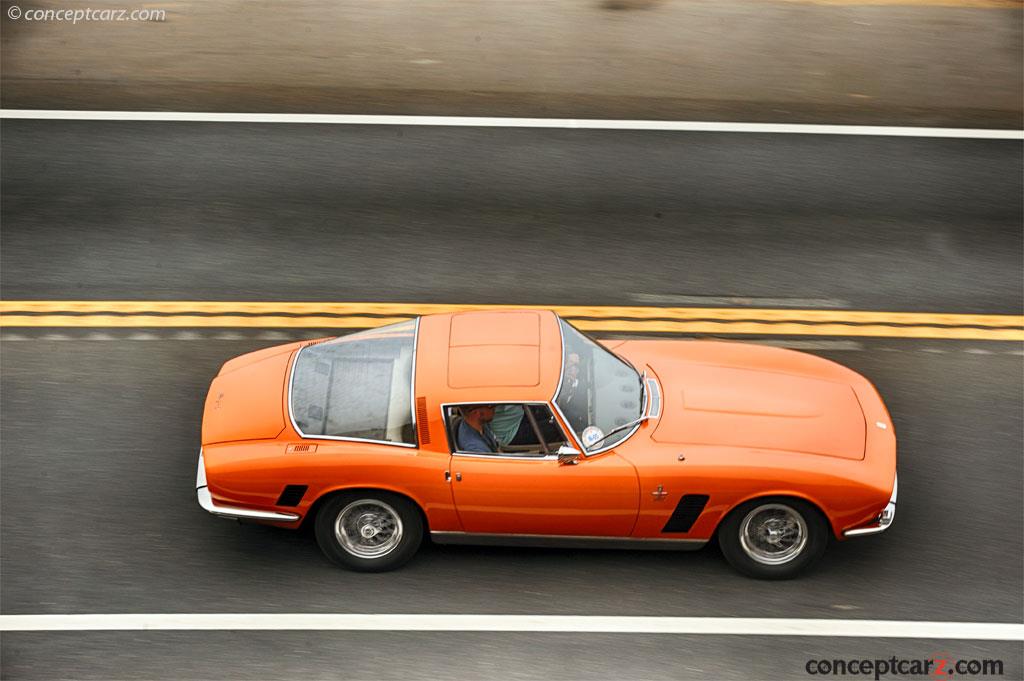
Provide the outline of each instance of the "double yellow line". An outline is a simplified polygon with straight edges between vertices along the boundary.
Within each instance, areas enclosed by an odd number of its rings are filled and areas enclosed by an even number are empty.
[[[583,330],[600,332],[865,337],[887,337],[1005,341],[1024,341],[1024,315],[992,315],[824,310],[624,306],[538,306],[554,311]],[[0,327],[82,327],[97,328],[168,327],[181,328],[220,327],[339,329],[371,328],[426,314],[485,309],[511,309],[520,306],[382,303],[157,301],[0,301]]]

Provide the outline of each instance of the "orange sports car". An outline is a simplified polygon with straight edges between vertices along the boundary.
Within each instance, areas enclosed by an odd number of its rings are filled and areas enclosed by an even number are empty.
[[[295,528],[308,521],[328,559],[360,572],[390,570],[410,560],[426,535],[438,543],[697,549],[716,536],[726,559],[739,571],[758,578],[790,578],[821,556],[830,540],[883,532],[894,520],[897,491],[895,434],[884,403],[870,382],[850,369],[806,353],[742,343],[687,340],[594,341],[548,310],[489,310],[428,316],[338,338],[292,343],[247,354],[228,361],[213,381],[205,405],[196,486],[200,506],[216,515]]]

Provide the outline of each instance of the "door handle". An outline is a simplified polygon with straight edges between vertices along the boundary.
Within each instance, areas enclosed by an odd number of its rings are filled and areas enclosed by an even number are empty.
[[[461,472],[457,472],[456,471],[455,476],[456,481],[460,481],[462,480],[462,476]]]

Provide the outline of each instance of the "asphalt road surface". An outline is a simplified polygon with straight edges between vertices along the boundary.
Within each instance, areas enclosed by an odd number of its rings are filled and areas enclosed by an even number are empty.
[[[4,299],[363,300],[467,303],[670,304],[674,296],[815,299],[840,308],[1021,314],[1021,143],[997,141],[560,131],[407,129],[390,127],[4,122],[1,283]],[[737,577],[713,547],[691,554],[427,546],[407,568],[380,576],[349,573],[329,566],[310,535],[218,520],[197,507],[193,490],[202,401],[209,381],[224,360],[274,341],[156,334],[143,342],[122,331],[94,341],[84,332],[27,331],[1,345],[0,593],[3,614],[225,612],[593,614],[1020,622],[1024,605],[1021,348],[1019,343],[869,339],[811,350],[861,372],[875,382],[890,408],[900,444],[900,510],[894,526],[882,536],[833,545],[814,571],[794,582],[764,583]],[[1024,677],[1020,642],[724,636],[349,632],[13,632],[0,640],[4,678],[723,678],[805,678],[809,658],[953,655],[1004,660],[1006,679]]]
[[[2,160],[4,200],[0,281],[7,299],[336,300],[548,304],[672,304],[678,295],[822,299],[838,308],[977,313],[1019,313],[1022,307],[1022,144],[1018,141],[780,135],[264,124],[76,122],[6,120]]]

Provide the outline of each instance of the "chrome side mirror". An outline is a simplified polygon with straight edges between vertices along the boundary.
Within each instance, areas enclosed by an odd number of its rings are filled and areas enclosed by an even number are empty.
[[[558,459],[558,463],[561,465],[576,465],[579,463],[580,451],[568,445],[561,445],[557,451]]]

